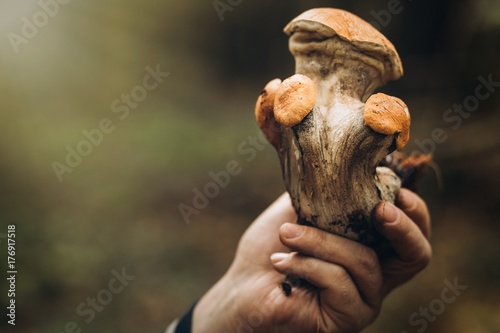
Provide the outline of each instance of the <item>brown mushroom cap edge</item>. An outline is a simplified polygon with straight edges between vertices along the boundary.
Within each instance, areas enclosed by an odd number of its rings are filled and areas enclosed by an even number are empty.
[[[294,19],[284,28],[284,32],[289,36],[298,31],[305,32],[311,32],[324,38],[328,38],[336,36],[358,48],[361,52],[382,58],[384,62],[385,72],[383,75],[386,80],[396,80],[403,75],[403,69],[401,60],[394,46],[386,37],[367,22],[355,15],[341,9],[329,8],[314,8],[303,13]]]

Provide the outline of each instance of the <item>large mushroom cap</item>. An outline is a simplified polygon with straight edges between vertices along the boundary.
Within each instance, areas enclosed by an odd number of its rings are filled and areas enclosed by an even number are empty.
[[[308,33],[312,34],[317,38],[327,39],[332,37],[337,36],[342,40],[351,44],[362,52],[381,59],[384,63],[384,71],[383,75],[386,80],[395,80],[399,78],[403,75],[403,70],[400,57],[392,43],[383,35],[370,24],[357,16],[343,10],[331,8],[317,8],[306,11],[294,19],[284,28],[284,32],[290,36],[297,32]]]

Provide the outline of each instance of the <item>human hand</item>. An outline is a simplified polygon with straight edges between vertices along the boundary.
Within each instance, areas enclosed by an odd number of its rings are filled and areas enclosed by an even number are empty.
[[[357,332],[373,321],[378,314],[383,299],[393,289],[411,278],[426,266],[432,254],[428,239],[430,232],[430,219],[425,203],[415,194],[407,190],[401,190],[396,202],[400,209],[389,203],[382,203],[374,209],[374,220],[379,231],[389,242],[394,250],[394,255],[380,260],[373,250],[361,244],[311,227],[301,226],[291,222],[297,219],[287,193],[274,203],[250,226],[241,239],[233,264],[221,280],[200,300],[195,309],[192,326],[194,333],[205,332]],[[305,279],[318,289],[294,288],[290,296],[286,296],[280,287],[285,275],[291,275]]]

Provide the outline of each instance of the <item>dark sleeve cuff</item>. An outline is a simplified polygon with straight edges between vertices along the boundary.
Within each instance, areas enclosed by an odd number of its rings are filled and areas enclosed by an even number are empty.
[[[195,307],[197,303],[198,302],[195,302],[179,321],[177,326],[174,332],[177,333],[191,333],[192,319]]]
[[[173,333],[191,333],[192,319],[195,307],[197,303],[198,302],[194,302],[191,306],[187,312],[179,319],[170,325],[166,332],[168,333],[172,332]]]

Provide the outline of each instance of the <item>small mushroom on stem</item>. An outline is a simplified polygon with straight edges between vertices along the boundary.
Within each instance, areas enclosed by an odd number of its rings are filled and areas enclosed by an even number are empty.
[[[400,99],[379,93],[372,96],[374,90],[389,81],[398,79],[403,73],[401,61],[393,45],[379,32],[369,24],[358,17],[343,10],[328,8],[319,8],[307,11],[290,22],[283,31],[290,36],[289,47],[296,61],[296,74],[282,82],[278,79],[270,82],[263,91],[256,106],[257,121],[278,153],[286,187],[298,216],[298,222],[358,241],[376,248],[384,248],[383,241],[371,224],[371,214],[374,207],[381,201],[393,202],[401,186],[401,180],[390,168],[379,166],[381,161],[393,151],[403,149],[409,140],[410,132],[410,117],[407,106]]]

